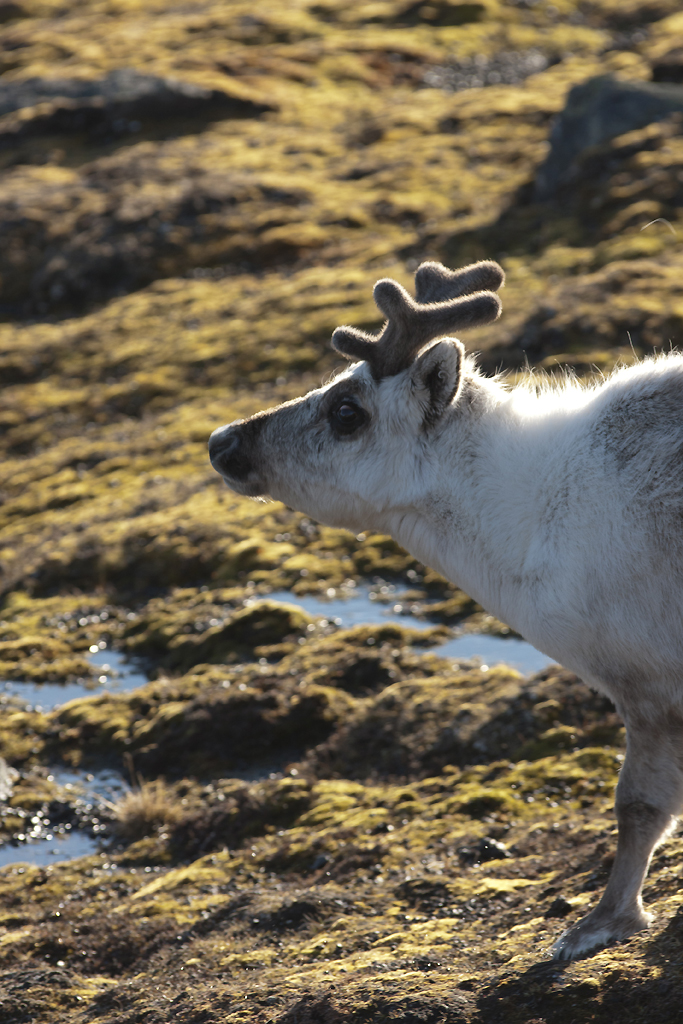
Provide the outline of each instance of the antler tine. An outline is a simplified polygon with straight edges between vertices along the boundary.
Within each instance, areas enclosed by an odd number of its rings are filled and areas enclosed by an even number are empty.
[[[505,273],[496,261],[481,261],[452,272],[440,263],[434,262],[425,262],[420,265],[415,273],[416,298],[419,303],[437,302],[481,291],[497,291],[505,282]]]
[[[449,288],[455,287],[453,280],[457,281],[461,293],[444,301],[421,302],[413,300],[401,285],[390,279],[382,279],[376,283],[373,294],[376,304],[387,320],[381,332],[376,337],[353,327],[337,327],[332,337],[333,347],[348,358],[367,361],[376,379],[395,375],[410,365],[416,353],[431,341],[453,331],[481,325],[495,321],[503,308],[499,297],[492,291],[478,291],[473,294],[461,291],[471,284],[483,280],[502,283],[502,269],[497,276],[492,269],[498,266],[492,263],[465,268],[463,272],[452,274],[439,264],[423,264],[420,269],[429,268],[422,276],[422,292],[426,287],[425,282],[434,286],[448,274]],[[486,270],[474,272],[475,268],[485,266]],[[436,268],[438,275],[430,268]]]

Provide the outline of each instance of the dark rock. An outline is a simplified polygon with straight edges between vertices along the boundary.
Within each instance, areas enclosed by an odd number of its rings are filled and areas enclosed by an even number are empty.
[[[418,957],[413,962],[414,967],[418,970],[423,971],[427,971],[436,969],[442,966],[442,961],[427,957]]]
[[[465,863],[470,865],[498,859],[510,858],[512,856],[504,844],[493,838],[489,837],[481,838],[477,845],[473,847],[462,847],[458,851],[461,860]]]
[[[652,71],[653,81],[658,82],[683,83],[683,47],[678,47],[661,56],[653,66]]]
[[[485,837],[480,840],[478,847],[479,858],[480,862],[485,862],[498,859],[511,858],[511,854],[503,843],[491,837]]]
[[[5,136],[10,140],[20,136],[60,132],[83,131],[96,136],[118,134],[139,129],[139,121],[187,116],[242,117],[255,116],[273,108],[269,104],[260,103],[216,89],[210,89],[174,78],[144,74],[130,68],[112,70],[105,78],[95,80],[34,78],[0,83],[0,137]],[[26,113],[21,117],[10,116],[20,110]],[[28,112],[32,107],[34,111],[32,117]]]
[[[329,859],[326,855],[321,854],[316,857],[311,866],[310,871],[318,871],[328,863]]]
[[[554,918],[564,918],[572,909],[572,905],[563,897],[559,895],[550,905],[543,916],[547,919]]]
[[[541,200],[551,198],[560,185],[570,180],[575,172],[577,160],[581,153],[610,139],[667,117],[674,112],[683,110],[683,87],[676,84],[620,81],[606,75],[593,78],[571,89],[565,108],[554,122],[550,137],[550,152],[538,171],[536,179],[536,197]]]

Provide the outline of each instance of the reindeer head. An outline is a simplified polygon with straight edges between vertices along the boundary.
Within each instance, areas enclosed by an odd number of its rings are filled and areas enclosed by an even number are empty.
[[[374,523],[373,511],[411,500],[411,492],[428,485],[430,442],[445,429],[462,383],[464,347],[447,333],[490,323],[499,317],[502,303],[495,292],[504,282],[504,273],[498,264],[487,260],[453,272],[437,263],[423,263],[415,273],[416,295],[414,301],[402,286],[389,278],[378,281],[373,291],[376,304],[388,320],[376,337],[349,326],[335,329],[332,346],[354,364],[323,387],[280,407],[216,429],[208,445],[212,464],[236,492],[252,496],[270,495],[328,524],[360,529]]]

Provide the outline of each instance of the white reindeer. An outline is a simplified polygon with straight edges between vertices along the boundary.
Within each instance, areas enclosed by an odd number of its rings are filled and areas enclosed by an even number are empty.
[[[617,786],[618,848],[607,888],[597,907],[556,941],[554,956],[568,960],[649,926],[640,891],[655,847],[670,830],[683,804],[683,357],[673,353],[615,371],[607,380],[586,387],[571,380],[539,386],[537,380],[515,387],[482,376],[459,342],[444,333],[496,320],[502,306],[496,293],[505,278],[498,264],[483,261],[453,273],[436,263],[424,263],[416,273],[416,302],[393,280],[378,281],[373,295],[387,322],[378,338],[345,326],[334,331],[333,346],[355,363],[328,384],[302,398],[217,429],[210,438],[210,461],[232,489],[244,495],[270,495],[324,523],[357,531],[368,528],[390,534],[420,561],[436,569],[543,651],[612,699],[627,725],[627,753]]]

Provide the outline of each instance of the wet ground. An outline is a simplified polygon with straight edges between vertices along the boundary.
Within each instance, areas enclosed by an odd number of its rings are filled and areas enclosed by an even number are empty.
[[[95,670],[94,678],[68,683],[34,683],[6,680],[0,682],[0,694],[15,696],[37,711],[52,710],[78,697],[105,692],[118,693],[136,688],[148,680],[142,665],[131,662],[122,652],[104,647],[100,650],[89,650],[87,660]],[[339,627],[392,623],[417,629],[427,629],[433,624],[428,618],[429,606],[419,608],[422,617],[411,614],[410,606],[395,602],[391,595],[400,593],[393,585],[385,588],[387,594],[378,595],[366,587],[354,588],[351,595],[339,598],[308,595],[293,596],[290,592],[278,591],[268,594],[270,600],[298,606],[312,617],[329,620]],[[521,638],[454,630],[455,636],[443,640],[439,647],[440,657],[462,660],[476,659],[483,664],[505,663],[526,674],[538,671],[553,663],[550,659]]]
[[[100,674],[91,679],[69,683],[32,683],[4,681],[1,693],[17,697],[31,711],[42,713],[60,709],[65,704],[74,699],[97,694],[116,694],[133,690],[149,681],[141,665],[132,663],[116,650],[99,649],[93,644],[88,654],[88,661]],[[343,628],[356,626],[393,624],[426,630],[431,624],[428,619],[411,615],[410,608],[395,601],[396,586],[385,586],[380,590],[356,586],[347,597],[293,596],[286,592],[270,593],[269,600],[293,603],[310,615]],[[527,675],[553,663],[522,639],[475,633],[465,633],[443,641],[436,650],[441,658],[470,662],[487,672],[489,665],[506,664]],[[18,840],[16,836],[0,847],[0,866],[21,862],[42,865],[95,853],[102,848],[102,837],[91,831],[63,830],[59,833],[42,828],[37,835]],[[131,785],[120,772],[109,769],[81,772],[52,766],[48,780],[90,802],[95,816],[101,801],[116,801]],[[275,762],[248,769],[235,775],[245,781],[255,781],[282,774],[283,765]]]
[[[549,960],[552,941],[599,899],[616,847],[613,793],[624,754],[624,728],[611,705],[385,536],[329,529],[277,503],[259,504],[230,494],[207,463],[206,440],[216,425],[300,395],[336,368],[328,337],[340,322],[375,329],[372,283],[390,275],[409,287],[420,260],[499,259],[507,274],[502,319],[464,339],[486,371],[599,373],[682,340],[681,267],[683,136],[677,113],[579,153],[570,178],[546,195],[537,187],[554,123],[573,87],[605,73],[630,82],[680,83],[683,24],[677,0],[433,3],[294,2],[80,3],[0,3],[0,758],[0,1018],[8,1024],[238,1024],[613,1024],[678,1024],[683,996],[682,836],[677,831],[656,852],[644,892],[654,928],[567,966]]]

